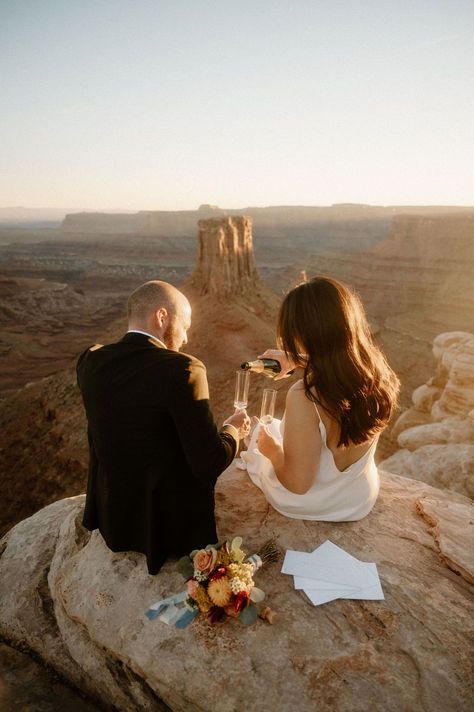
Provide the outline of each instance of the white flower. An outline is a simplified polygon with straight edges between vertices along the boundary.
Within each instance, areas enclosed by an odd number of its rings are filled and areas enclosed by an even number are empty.
[[[244,591],[248,592],[248,587],[246,583],[243,579],[236,577],[232,577],[229,582],[232,592],[232,593],[236,594]]]

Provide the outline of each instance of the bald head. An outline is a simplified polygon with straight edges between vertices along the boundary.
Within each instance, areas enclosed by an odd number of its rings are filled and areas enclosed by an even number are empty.
[[[127,306],[129,329],[137,329],[152,334],[164,342],[167,347],[177,351],[187,340],[186,333],[191,323],[191,307],[186,297],[172,285],[163,281],[155,280],[147,282],[136,289],[129,297]]]

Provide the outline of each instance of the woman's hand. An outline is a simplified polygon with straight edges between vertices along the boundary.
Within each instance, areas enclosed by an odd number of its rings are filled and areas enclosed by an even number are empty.
[[[265,425],[262,425],[258,434],[257,441],[257,446],[262,455],[273,461],[281,455],[283,451],[282,446],[279,441],[276,440]]]
[[[251,416],[250,421],[250,428],[248,433],[245,437],[244,440],[244,444],[248,447],[249,447],[254,431],[256,427],[260,422],[259,418],[255,416]]]
[[[276,360],[280,363],[281,369],[280,373],[274,378],[275,381],[284,378],[288,373],[296,368],[299,364],[294,363],[293,360],[286,355],[285,351],[276,349],[267,349],[264,353],[258,356],[259,359],[267,358]]]

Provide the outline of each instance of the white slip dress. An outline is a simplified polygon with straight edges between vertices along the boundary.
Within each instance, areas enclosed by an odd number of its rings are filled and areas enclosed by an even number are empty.
[[[337,469],[332,451],[328,448],[326,428],[314,403],[319,419],[319,426],[322,442],[320,460],[316,475],[310,488],[305,494],[296,494],[286,489],[278,480],[271,462],[259,452],[256,444],[260,425],[255,428],[247,451],[240,454],[252,482],[261,489],[267,500],[278,512],[289,518],[326,521],[356,521],[366,516],[374,506],[379,490],[379,476],[374,457],[378,439],[377,435],[366,453],[343,471]],[[284,417],[282,421],[275,419],[267,426],[276,439],[283,440]]]

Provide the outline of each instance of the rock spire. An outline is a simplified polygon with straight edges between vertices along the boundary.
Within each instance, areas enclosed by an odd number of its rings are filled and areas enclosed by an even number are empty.
[[[259,279],[254,258],[252,236],[252,218],[243,216],[230,216],[230,217],[202,219],[198,221],[199,230],[198,235],[199,248],[197,265],[191,278],[192,285],[202,294],[209,294],[218,297],[227,297],[246,294],[258,285]]]

